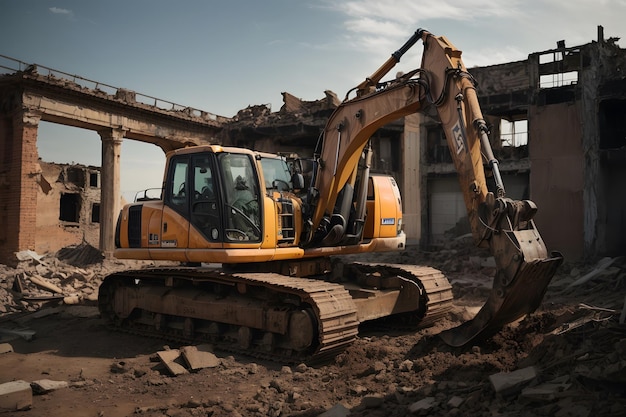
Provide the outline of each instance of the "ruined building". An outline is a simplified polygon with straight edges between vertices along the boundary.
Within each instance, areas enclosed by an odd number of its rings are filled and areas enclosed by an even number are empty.
[[[42,121],[96,131],[101,139],[99,235],[98,247],[108,256],[113,253],[115,225],[120,206],[120,168],[122,140],[135,140],[154,144],[166,151],[186,146],[215,142],[215,136],[227,119],[220,116],[90,80],[42,66],[29,64],[9,58],[7,64],[0,67],[13,71],[0,76],[0,263],[15,264],[15,252],[28,249],[32,250],[45,244],[38,240],[51,240],[56,237],[38,234],[37,228],[43,207],[38,204],[41,171],[37,146],[39,125]]]
[[[99,242],[100,202],[100,168],[91,166],[60,164],[51,163],[40,161],[41,172],[39,176],[39,189],[37,193],[37,213],[36,242],[35,251],[39,253],[55,252],[63,247],[84,242],[98,248]]]
[[[56,235],[41,237],[35,226],[60,227],[64,233],[94,243],[94,209],[99,206],[100,249],[112,250],[114,223],[118,205],[120,144],[122,138],[154,143],[166,150],[193,144],[212,142],[274,152],[294,153],[310,158],[326,121],[341,100],[328,90],[323,99],[307,103],[288,93],[283,93],[283,107],[275,113],[266,105],[247,107],[231,120],[169,103],[169,110],[157,107],[157,99],[145,96],[151,104],[139,101],[140,95],[113,87],[113,93],[103,93],[101,83],[90,89],[65,80],[40,74],[30,68],[0,78],[0,262],[9,263],[15,251],[27,249],[47,250]],[[616,37],[605,39],[602,27],[598,27],[598,40],[579,46],[567,46],[560,40],[554,49],[530,54],[526,60],[468,69],[477,82],[480,104],[491,131],[491,143],[498,158],[508,196],[515,199],[531,198],[539,207],[536,223],[549,249],[562,251],[568,260],[591,256],[624,254],[626,250],[626,52],[618,46]],[[378,130],[373,136],[374,162],[371,170],[395,175],[403,193],[405,230],[410,242],[432,247],[468,231],[463,201],[439,122],[426,112],[407,117]],[[37,127],[40,120],[97,130],[102,139],[101,206],[95,198],[81,196],[80,205],[65,181],[58,184],[66,195],[55,210],[48,209],[45,191],[59,175],[44,172],[40,177],[36,147]],[[88,167],[82,190],[91,193],[92,167]]]
[[[564,41],[559,41],[555,49],[530,54],[527,60],[469,70],[477,81],[481,106],[492,127],[492,143],[506,171],[505,183],[513,184],[511,198],[532,198],[539,207],[536,223],[549,248],[562,251],[570,260],[585,256],[625,254],[626,248],[626,52],[617,45],[617,38],[604,38],[603,28],[599,25],[597,41],[580,46],[567,47]],[[439,173],[430,173],[433,160],[431,154],[427,177],[431,183]],[[428,193],[432,195],[433,189],[429,184]]]

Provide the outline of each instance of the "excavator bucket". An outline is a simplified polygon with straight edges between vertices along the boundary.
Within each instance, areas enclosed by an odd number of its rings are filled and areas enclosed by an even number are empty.
[[[485,304],[473,319],[464,323],[457,327],[444,331],[440,335],[445,342],[451,346],[458,347],[465,345],[475,339],[484,339],[493,335],[505,325],[535,311],[541,303],[548,286],[563,258],[558,252],[553,252],[550,257],[543,257],[536,253],[537,247],[541,248],[544,244],[536,239],[528,239],[530,235],[538,236],[530,230],[525,231],[505,232],[501,234],[517,252],[511,256],[510,251],[496,251],[496,257],[497,270],[492,290]],[[529,261],[524,261],[524,254],[535,257]]]

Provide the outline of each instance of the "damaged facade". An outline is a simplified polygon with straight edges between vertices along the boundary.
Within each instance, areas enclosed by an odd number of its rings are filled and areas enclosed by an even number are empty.
[[[55,252],[64,247],[85,242],[97,248],[99,239],[100,205],[100,168],[91,166],[48,163],[40,161],[41,170],[38,181],[39,187],[37,194],[36,246],[35,251],[39,253]]]
[[[604,39],[603,27],[598,26],[598,40],[581,46],[566,47],[564,40],[556,43],[558,48],[530,54],[528,60],[501,65],[469,70],[479,82],[479,95],[484,113],[501,118],[508,123],[527,125],[528,153],[530,172],[528,184],[530,198],[536,202],[540,210],[536,222],[549,248],[561,251],[570,258],[585,256],[622,254],[626,252],[626,181],[626,51],[616,44],[617,38]]]

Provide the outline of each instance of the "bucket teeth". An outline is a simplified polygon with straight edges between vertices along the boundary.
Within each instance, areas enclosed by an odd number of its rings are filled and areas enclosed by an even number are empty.
[[[475,339],[484,339],[493,335],[505,325],[535,311],[539,306],[548,286],[558,267],[564,259],[558,253],[549,258],[533,260],[529,262],[522,262],[512,279],[506,279],[504,270],[497,271],[493,288],[485,304],[473,319],[464,323],[457,327],[445,331],[439,334],[448,345],[459,347],[467,344]]]

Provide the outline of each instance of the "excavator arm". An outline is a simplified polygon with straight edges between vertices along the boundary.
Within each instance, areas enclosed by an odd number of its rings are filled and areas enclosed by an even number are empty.
[[[563,258],[557,252],[549,256],[533,220],[537,207],[531,200],[515,201],[507,198],[498,165],[488,140],[488,129],[481,112],[474,83],[461,58],[461,52],[444,37],[420,29],[373,74],[355,88],[356,97],[344,100],[329,119],[316,150],[316,164],[313,181],[308,197],[308,233],[303,238],[304,244],[332,246],[344,241],[352,206],[361,204],[354,192],[359,162],[371,136],[377,129],[394,120],[434,106],[439,117],[458,176],[475,244],[489,248],[496,261],[497,269],[492,291],[486,303],[474,319],[441,334],[444,340],[454,346],[462,346],[477,337],[488,337],[506,324],[534,311],[539,305],[551,280]],[[424,44],[421,67],[389,82],[379,82],[420,38]],[[486,183],[485,165],[494,181],[491,192]]]

